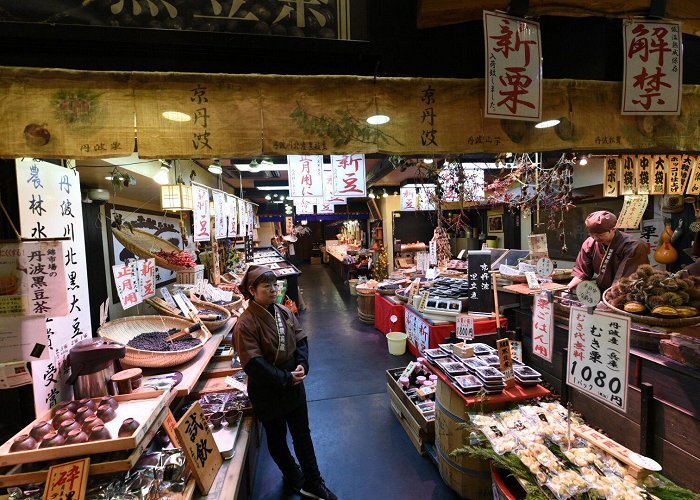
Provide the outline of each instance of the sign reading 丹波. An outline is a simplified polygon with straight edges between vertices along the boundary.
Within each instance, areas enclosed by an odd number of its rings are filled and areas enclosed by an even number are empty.
[[[547,292],[543,292],[535,297],[532,319],[532,353],[550,362],[552,361],[554,322],[554,304],[548,300]]]
[[[570,313],[570,330],[568,346],[567,384],[589,394],[589,395],[625,412],[626,406],[630,322],[630,318],[602,312],[590,314],[583,308],[572,306]]]
[[[607,156],[605,162],[605,173],[604,196],[607,197],[618,197],[618,167],[619,157],[615,156]]]
[[[542,78],[540,29],[539,23],[517,18],[494,12],[484,11],[483,16],[486,56],[485,103],[485,116],[489,118],[511,119],[537,121],[541,120],[542,100]]]
[[[209,200],[209,188],[199,186],[193,184],[192,189],[194,204],[193,211],[194,241],[210,241],[211,237],[210,205]]]
[[[175,433],[184,452],[187,461],[195,477],[196,484],[202,494],[207,494],[212,485],[217,473],[223,462],[222,458],[199,402],[195,402],[176,425]]]
[[[214,233],[216,239],[222,239],[227,237],[228,231],[226,213],[226,193],[216,190],[212,190],[212,194],[214,211]]]
[[[323,196],[323,178],[322,174],[323,162],[323,155],[287,155],[290,196],[295,197],[319,197]]]
[[[228,217],[227,230],[227,237],[231,238],[235,238],[237,236],[238,224],[238,211],[237,198],[233,196],[226,194],[226,213]]]
[[[468,282],[469,286],[468,295],[469,302],[468,309],[471,312],[486,312],[491,313],[494,309],[494,300],[492,291],[490,269],[492,260],[490,251],[469,251],[467,259],[469,272],[468,277]]]
[[[358,197],[364,197],[367,195],[366,190],[366,182],[365,159],[364,154],[349,154],[345,155],[331,155],[331,166],[333,177],[333,191],[335,195],[343,198]]]
[[[615,227],[626,229],[633,229],[638,228],[643,218],[644,213],[648,204],[649,197],[646,195],[628,195],[624,197],[623,205],[617,222]]]
[[[66,358],[71,347],[90,336],[91,321],[87,277],[80,181],[78,172],[39,160],[25,158],[16,160],[18,204],[20,217],[20,232],[22,237],[34,239],[67,238],[61,242],[61,253],[55,257],[62,260],[65,268],[68,313],[63,316],[52,316],[51,311],[46,311],[46,325],[49,344],[49,360],[32,361],[32,374],[36,414],[41,414],[59,401],[71,398],[71,388],[65,384],[69,370]]]
[[[460,313],[456,319],[456,338],[464,340],[470,340],[470,341],[474,339],[474,318],[464,313]]]
[[[682,74],[682,47],[680,22],[665,22],[626,20],[623,23],[623,34],[625,55],[624,60],[622,115],[679,115],[681,110]]]

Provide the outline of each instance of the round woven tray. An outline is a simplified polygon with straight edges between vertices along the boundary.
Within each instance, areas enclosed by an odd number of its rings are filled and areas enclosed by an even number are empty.
[[[607,300],[608,289],[603,293],[602,298],[603,303],[613,311],[616,313],[630,317],[635,322],[648,325],[672,328],[670,327],[692,326],[700,323],[700,316],[696,316],[687,318],[664,318],[656,316],[651,316],[635,314],[619,309],[611,305]]]
[[[125,345],[133,338],[142,333],[154,331],[166,331],[172,328],[183,329],[193,325],[189,320],[167,316],[151,315],[149,316],[138,316],[122,318],[107,322],[96,331],[98,336],[122,343]],[[136,349],[127,345],[126,352],[123,362],[128,365],[136,367],[156,368],[176,366],[191,360],[200,352],[209,337],[201,329],[193,334],[203,342],[198,346],[186,350],[169,352]]]
[[[232,313],[240,308],[243,302],[243,296],[235,294],[233,295],[233,299],[230,303],[221,304],[221,307],[223,307]],[[201,301],[199,297],[191,292],[189,296]],[[221,285],[217,287],[224,289]],[[214,305],[219,305],[217,304],[211,304]]]
[[[190,300],[197,308],[201,307],[204,308],[217,310],[223,317],[221,320],[212,321],[202,320],[202,323],[211,331],[216,330],[224,326],[231,316],[231,312],[226,308],[212,303],[199,300],[191,296]],[[144,300],[152,307],[162,314],[179,319],[183,319],[183,317],[163,307],[159,304],[149,299]]]
[[[554,270],[552,277],[552,281],[566,281],[571,279],[572,275],[572,270],[567,269],[563,270]],[[518,275],[512,276],[499,273],[497,275],[500,279],[513,281],[515,283],[526,283],[527,279],[525,275]]]
[[[154,258],[156,266],[175,271],[182,271],[193,270],[190,268],[175,265],[156,255],[155,252],[161,251],[170,252],[179,252],[182,250],[168,241],[141,230],[135,228],[132,233],[130,229],[121,230],[117,228],[111,228],[116,239],[127,249],[136,255],[142,258]]]

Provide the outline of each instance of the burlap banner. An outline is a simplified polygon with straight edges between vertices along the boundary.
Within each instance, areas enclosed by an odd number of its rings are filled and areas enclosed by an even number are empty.
[[[110,73],[0,68],[0,112],[5,119],[0,129],[0,157],[86,158],[124,156],[133,150],[135,119],[139,155],[144,158],[213,158],[256,155],[360,153],[415,154],[497,153],[502,152],[577,150],[594,151],[643,151],[651,149],[694,152],[700,149],[700,86],[684,86],[681,116],[623,117],[619,112],[621,83],[563,80],[544,80],[543,119],[560,118],[560,125],[547,129],[535,129],[532,122],[487,119],[483,117],[483,80],[399,78],[374,78],[346,76],[218,75],[143,73]],[[382,125],[368,125],[366,117],[377,114],[388,115],[391,121]]]

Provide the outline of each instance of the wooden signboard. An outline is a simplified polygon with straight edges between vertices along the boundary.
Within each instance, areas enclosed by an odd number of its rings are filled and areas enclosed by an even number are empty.
[[[177,436],[175,429],[177,425],[177,421],[171,411],[168,408],[168,413],[162,425],[169,437],[174,447],[181,448],[181,445]]]
[[[618,197],[618,170],[619,156],[607,156],[605,162],[605,170],[604,197]]]
[[[652,157],[650,156],[641,155],[637,157],[637,194],[649,194],[651,190]]]
[[[692,171],[695,171],[697,163],[697,156],[689,155],[683,155],[681,162],[680,182],[681,186],[681,194],[685,193],[688,186]]]
[[[490,313],[494,312],[494,300],[491,285],[491,279],[490,272],[492,257],[490,251],[469,251],[467,257],[469,273],[468,278],[469,288],[468,295],[469,299],[468,308],[469,312],[486,312]]]
[[[514,383],[514,379],[511,348],[509,339],[505,338],[496,341],[496,345],[500,362],[500,368],[504,375],[505,383],[507,388],[513,387]]]
[[[700,194],[700,163],[696,158],[694,162],[692,170],[689,177],[689,180],[686,192],[689,195],[696,195]]]
[[[636,157],[633,155],[623,155],[621,161],[621,171],[620,194],[621,195],[635,194],[636,168]]]
[[[667,194],[674,195],[681,195],[684,191],[681,182],[681,156],[677,154],[668,155],[667,168],[668,172],[667,179],[668,179],[667,186]]]
[[[49,470],[44,491],[43,500],[84,500],[86,493],[86,487],[90,462],[90,458],[88,457],[83,459],[52,466]]]
[[[195,402],[192,406],[184,415],[175,428],[175,433],[182,446],[188,463],[193,473],[200,492],[205,495],[208,493],[223,462],[222,458],[199,402]]]
[[[652,158],[652,170],[651,195],[661,195],[665,194],[665,176],[667,159],[667,155],[654,155]]]

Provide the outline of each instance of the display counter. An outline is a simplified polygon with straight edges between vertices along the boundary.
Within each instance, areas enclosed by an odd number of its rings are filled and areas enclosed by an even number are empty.
[[[374,324],[375,328],[385,334],[391,331],[398,332],[405,332],[405,318],[404,305],[394,296],[385,296],[375,292],[374,308]],[[396,316],[397,320],[394,324],[390,321],[392,315]]]
[[[253,253],[253,263],[263,265],[270,267],[279,280],[287,280],[287,296],[299,306],[299,296],[298,277],[302,274],[300,270],[285,258],[278,250],[273,247],[269,246],[270,247],[256,248]]]
[[[328,264],[331,269],[341,281],[345,282],[350,279],[354,279],[361,275],[368,275],[367,267],[359,268],[353,263],[346,263],[346,257],[351,254],[347,253],[351,251],[353,255],[359,251],[353,246],[351,250],[347,245],[342,245],[330,240],[326,241],[326,253],[328,256]]]

